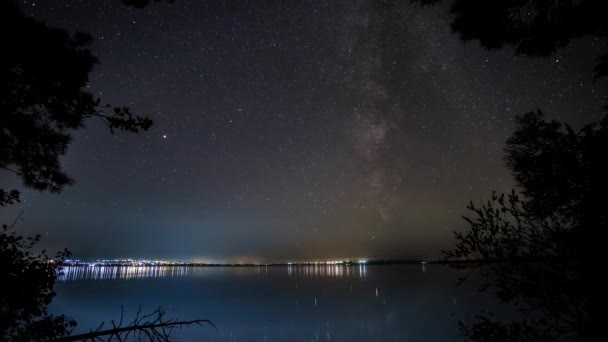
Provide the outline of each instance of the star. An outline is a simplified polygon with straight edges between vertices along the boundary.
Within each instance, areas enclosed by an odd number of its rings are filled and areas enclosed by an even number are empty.
[[[463,224],[459,215],[470,199],[484,199],[492,189],[510,192],[514,181],[501,161],[505,139],[514,130],[513,117],[544,106],[552,117],[581,124],[592,121],[597,112],[588,100],[600,97],[606,83],[592,83],[576,72],[566,74],[563,68],[567,60],[571,70],[585,70],[603,44],[557,54],[541,62],[514,57],[505,51],[485,51],[478,43],[464,45],[449,30],[437,8],[421,11],[407,1],[384,1],[381,7],[373,0],[332,2],[329,12],[307,2],[284,14],[292,17],[269,16],[261,27],[254,20],[237,23],[239,19],[266,15],[267,8],[252,0],[230,9],[205,10],[205,1],[176,1],[165,14],[152,0],[145,11],[111,5],[122,1],[85,2],[57,7],[53,1],[30,0],[21,7],[37,20],[48,20],[63,29],[78,28],[97,37],[91,48],[101,64],[92,70],[86,90],[114,106],[127,106],[135,113],[154,118],[151,134],[109,137],[105,129],[87,128],[70,150],[68,173],[79,175],[114,164],[110,170],[126,170],[125,177],[104,176],[76,177],[77,187],[110,192],[118,198],[138,199],[107,206],[114,214],[107,223],[116,235],[127,229],[143,243],[133,244],[123,238],[108,246],[92,243],[106,236],[102,229],[76,233],[51,209],[55,207],[52,197],[22,203],[36,208],[37,218],[28,229],[44,231],[52,228],[76,256],[93,258],[120,256],[125,249],[132,255],[194,256],[209,253],[228,258],[246,253],[265,259],[283,258],[282,248],[293,247],[297,257],[353,256],[373,252],[382,257],[438,257],[452,235],[443,232]],[[87,209],[105,206],[105,197],[78,191],[62,193],[64,203],[89,203],[89,208],[77,211],[74,225],[93,227]],[[132,224],[123,222],[122,216],[140,212],[136,209],[145,203],[150,209],[145,216],[132,215]],[[107,17],[107,25],[94,25],[100,12],[120,14]],[[144,228],[178,220],[171,230]],[[163,30],[159,22],[170,27],[178,24],[183,30]],[[110,140],[117,149],[110,154],[105,143]],[[171,207],[168,211],[158,197],[160,193]],[[254,239],[241,231],[248,226]],[[170,131],[180,135],[169,141]],[[142,190],[133,198],[131,189]],[[297,18],[298,28],[290,27]]]

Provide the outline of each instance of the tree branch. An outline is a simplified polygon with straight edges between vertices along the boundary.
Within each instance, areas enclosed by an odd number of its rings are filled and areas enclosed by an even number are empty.
[[[199,325],[208,324],[217,330],[217,327],[209,320],[203,319],[186,321],[170,320],[166,321],[163,319],[165,312],[161,307],[149,314],[141,316],[141,307],[140,307],[133,321],[128,326],[122,326],[124,309],[121,306],[121,316],[118,326],[115,321],[111,321],[112,329],[101,330],[103,323],[94,331],[87,333],[68,336],[54,340],[54,342],[87,341],[102,341],[104,336],[109,340],[116,339],[120,341],[126,340],[132,333],[140,339],[144,337],[151,341],[169,341],[170,335],[173,329],[193,325]]]

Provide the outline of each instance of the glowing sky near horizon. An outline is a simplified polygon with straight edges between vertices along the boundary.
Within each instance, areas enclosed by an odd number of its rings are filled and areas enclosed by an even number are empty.
[[[37,2],[23,1],[23,10],[50,25],[94,34],[93,51],[101,60],[91,76],[90,89],[107,103],[129,106],[133,112],[152,116],[156,124],[149,133],[110,135],[102,123],[93,120],[79,132],[63,162],[77,183],[59,195],[23,191],[24,222],[19,223],[19,231],[45,233],[43,244],[50,250],[68,248],[78,257],[139,258],[258,261],[327,258],[435,258],[451,244],[452,230],[463,228],[466,202],[486,198],[492,190],[507,191],[514,185],[502,161],[502,146],[513,128],[513,116],[541,108],[550,117],[579,125],[600,118],[600,94],[605,94],[606,82],[592,84],[592,60],[606,44],[582,39],[547,60],[515,56],[510,50],[486,51],[475,42],[464,44],[449,29],[450,17],[445,7],[416,8],[405,1],[177,1],[173,4],[152,4],[144,9],[125,8],[118,0]],[[1,174],[3,183],[18,189],[21,185],[10,174]],[[7,222],[18,209],[1,214]]]

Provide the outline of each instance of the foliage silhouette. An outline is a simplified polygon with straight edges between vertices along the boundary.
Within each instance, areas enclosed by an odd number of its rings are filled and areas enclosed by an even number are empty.
[[[49,263],[49,259],[44,251],[38,254],[32,252],[33,247],[40,239],[40,235],[33,237],[25,238],[9,230],[13,228],[4,224],[0,233],[0,271],[2,286],[2,295],[0,295],[0,339],[6,341],[47,341],[57,337],[66,337],[77,323],[63,315],[56,316],[48,314],[47,307],[55,295],[53,285],[56,279],[58,270],[54,263]],[[66,251],[57,254],[56,260],[61,261],[70,254]]]
[[[93,37],[84,33],[69,34],[61,29],[51,28],[25,15],[13,1],[3,1],[0,5],[0,28],[5,49],[0,57],[0,169],[16,174],[26,187],[41,191],[59,192],[74,182],[62,168],[59,159],[66,153],[73,132],[84,127],[85,120],[95,117],[102,119],[113,134],[116,130],[135,132],[148,130],[152,124],[152,119],[131,114],[129,108],[101,105],[101,100],[86,90],[88,85],[88,76],[97,60],[88,47]],[[174,328],[195,324],[211,323],[205,320],[186,321],[166,320],[164,311],[160,309],[149,315],[138,315],[134,321],[125,326],[113,324],[114,329],[93,332],[82,335],[71,334],[76,322],[63,315],[49,315],[47,308],[55,295],[54,284],[61,269],[58,265],[69,255],[68,250],[58,253],[52,261],[44,251],[37,253],[32,252],[40,239],[40,235],[26,238],[11,231],[21,216],[11,226],[3,225],[0,234],[0,281],[3,290],[0,296],[0,340],[7,341],[99,340],[103,337],[121,340],[131,334],[154,341],[166,341]],[[20,200],[18,191],[0,189],[0,207],[17,204]]]
[[[540,111],[516,118],[517,129],[507,141],[505,159],[520,189],[507,195],[494,193],[488,201],[478,206],[471,202],[468,207],[470,215],[464,218],[470,226],[466,231],[454,233],[457,243],[454,249],[445,252],[448,259],[464,262],[464,266],[479,268],[487,280],[482,289],[492,288],[501,302],[513,304],[521,310],[524,318],[521,322],[500,323],[485,315],[479,315],[476,322],[461,327],[464,335],[473,341],[589,341],[603,330],[602,319],[606,296],[600,271],[604,245],[608,236],[608,209],[603,199],[608,190],[608,165],[605,160],[605,151],[608,146],[608,116],[598,124],[587,125],[578,132],[555,121],[547,122]]]
[[[0,206],[4,207],[5,206],[15,204],[19,202],[19,197],[20,193],[16,190],[6,191],[2,189],[0,189]]]
[[[0,25],[5,51],[0,56],[0,108],[0,168],[14,172],[21,178],[25,186],[38,190],[58,192],[74,181],[62,169],[59,159],[66,151],[71,139],[72,132],[83,127],[85,120],[92,117],[102,118],[112,131],[116,129],[133,132],[150,129],[152,119],[134,115],[127,108],[117,107],[112,109],[109,105],[101,105],[101,100],[86,90],[88,83],[88,76],[97,60],[88,48],[93,37],[84,33],[69,34],[64,30],[52,28],[24,15],[11,0],[0,5]]]
[[[603,0],[480,0],[451,0],[451,13],[455,16],[450,27],[465,41],[478,40],[482,46],[488,49],[495,49],[513,45],[517,53],[532,56],[549,56],[561,48],[566,46],[574,39],[586,36],[608,39],[608,2]],[[608,53],[596,58],[595,75],[595,80],[608,75]],[[410,0],[423,5],[434,4],[444,0]]]
[[[519,322],[501,323],[486,314],[479,315],[477,322],[461,326],[466,338],[477,341],[554,341],[563,340],[588,341],[602,332],[601,308],[606,304],[601,278],[597,273],[607,235],[607,210],[604,199],[608,182],[605,156],[608,122],[606,117],[598,124],[589,125],[577,132],[567,125],[545,121],[540,111],[517,118],[517,130],[507,142],[505,161],[517,182],[521,193],[493,194],[490,200],[478,206],[469,203],[470,217],[465,217],[470,229],[456,234],[457,247],[445,253],[449,259],[468,261],[466,265],[479,268],[488,281],[485,287],[494,286],[498,299],[516,305],[523,311],[525,319]],[[575,39],[587,36],[603,40],[608,39],[608,2],[601,0],[451,0],[452,29],[463,41],[478,40],[484,48],[493,49],[512,46],[516,53],[531,56],[549,56]],[[608,53],[595,58],[594,81],[608,75]],[[446,0],[410,0],[424,6]]]

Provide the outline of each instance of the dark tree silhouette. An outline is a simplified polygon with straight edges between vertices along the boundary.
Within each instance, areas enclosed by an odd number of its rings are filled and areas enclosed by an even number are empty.
[[[608,143],[608,116],[598,124],[588,125],[578,132],[555,121],[547,122],[540,111],[516,118],[517,129],[507,141],[505,159],[521,191],[505,195],[493,194],[490,200],[480,206],[470,203],[468,207],[471,214],[464,219],[470,224],[467,231],[455,233],[457,243],[454,249],[446,252],[448,259],[465,262],[465,266],[479,268],[488,281],[484,287],[493,288],[501,301],[516,305],[522,312],[524,320],[505,323],[497,322],[487,315],[478,315],[478,321],[463,326],[463,332],[469,339],[477,341],[589,341],[604,329],[605,319],[603,313],[606,304],[605,283],[600,273],[603,254],[608,235],[608,206],[603,198],[608,191],[608,165],[604,159]]]
[[[0,168],[14,172],[22,179],[25,186],[38,190],[57,192],[73,181],[60,166],[59,157],[65,154],[73,131],[82,128],[88,118],[97,117],[105,121],[109,128],[134,132],[148,129],[152,123],[151,119],[133,115],[128,108],[101,106],[101,100],[86,90],[88,83],[88,76],[97,60],[88,48],[93,37],[84,33],[68,34],[65,30],[51,28],[40,22],[25,16],[12,1],[4,1],[0,7],[0,29],[4,50],[0,57],[0,128]]]
[[[482,46],[488,49],[497,49],[508,45],[514,47],[517,53],[532,56],[548,56],[570,43],[572,39],[588,36],[604,38],[608,38],[608,1],[602,0],[447,0],[411,0],[412,2],[427,5],[445,1],[451,1],[451,13],[455,16],[450,26],[464,41],[478,40]],[[608,75],[608,53],[596,58],[595,80]]]
[[[18,202],[19,202],[19,192],[16,190],[6,191],[2,189],[0,189],[0,206],[4,207],[5,206],[14,204]]]
[[[88,48],[93,37],[84,33],[69,34],[64,30],[52,28],[24,15],[13,1],[3,1],[0,5],[0,32],[4,49],[0,57],[0,169],[16,174],[26,187],[41,191],[59,192],[74,182],[62,168],[59,159],[65,154],[73,132],[82,128],[87,119],[96,117],[104,121],[113,134],[115,130],[137,132],[151,128],[152,120],[146,117],[133,115],[128,108],[101,105],[101,100],[86,90],[88,85],[88,76],[97,60]],[[102,337],[119,340],[131,336],[152,341],[167,341],[173,329],[194,324],[211,323],[205,320],[184,321],[166,320],[164,311],[160,309],[148,315],[139,315],[127,325],[113,323],[112,329],[92,331],[82,335],[71,335],[76,322],[63,315],[49,315],[47,308],[55,295],[53,287],[61,268],[60,263],[70,254],[67,250],[59,253],[52,261],[45,252],[33,253],[34,248],[40,239],[40,235],[25,238],[12,230],[21,217],[21,213],[10,226],[3,225],[0,234],[0,282],[2,289],[0,296],[0,340],[7,341],[101,340]],[[19,203],[19,191],[0,189],[0,207]],[[145,6],[146,1],[124,1]]]
[[[48,313],[47,308],[54,296],[53,285],[57,276],[57,269],[44,252],[37,254],[32,252],[33,247],[40,239],[40,235],[33,237],[25,238],[10,231],[12,226],[3,225],[0,235],[0,271],[2,287],[2,295],[0,295],[0,339],[4,341],[47,341],[57,337],[66,337],[77,323],[63,315],[55,316]],[[68,255],[68,251],[57,253],[56,260],[60,262]]]
[[[540,111],[517,118],[517,130],[507,142],[505,160],[519,186],[520,193],[501,195],[493,194],[490,200],[479,206],[470,203],[469,230],[456,234],[457,247],[447,252],[448,258],[469,261],[467,265],[480,268],[488,281],[486,285],[496,287],[499,300],[517,305],[524,313],[523,321],[506,323],[497,322],[487,315],[480,315],[478,322],[462,326],[465,336],[476,341],[588,341],[604,331],[601,310],[607,302],[603,287],[605,283],[598,273],[607,236],[607,210],[604,198],[608,183],[605,156],[608,140],[608,119],[604,118],[599,124],[589,125],[577,132],[568,126],[553,121],[547,122]],[[531,56],[549,56],[575,39],[587,36],[605,41],[608,36],[608,0],[450,0],[453,17],[451,28],[465,41],[478,40],[484,48],[493,49],[512,46],[516,53]],[[608,53],[598,57],[590,57],[590,64],[594,63],[595,81],[608,75]],[[425,5],[449,0],[410,0]]]

